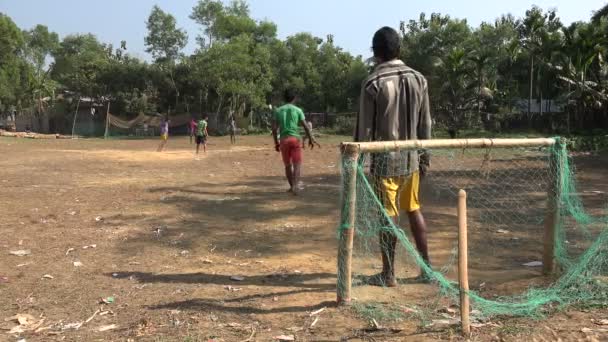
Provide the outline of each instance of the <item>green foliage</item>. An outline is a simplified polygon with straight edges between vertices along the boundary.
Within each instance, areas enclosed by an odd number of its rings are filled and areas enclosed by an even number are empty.
[[[322,38],[306,33],[297,33],[285,39],[278,39],[276,23],[254,19],[246,1],[198,0],[189,16],[201,27],[196,37],[199,47],[190,57],[182,54],[188,38],[173,16],[154,5],[147,20],[146,50],[154,57],[154,63],[146,63],[127,55],[127,43],[123,40],[118,48],[99,42],[93,34],[68,35],[60,42],[56,34],[41,24],[22,32],[6,15],[0,14],[0,109],[15,107],[35,113],[45,112],[54,103],[43,100],[63,90],[84,96],[116,102],[112,111],[129,115],[136,111],[183,113],[216,112],[220,114],[220,126],[231,112],[240,119],[261,111],[269,104],[281,105],[284,89],[293,88],[299,93],[301,106],[308,112],[356,112],[361,83],[373,67],[371,61],[352,55],[335,45],[333,35]],[[401,24],[402,60],[427,76],[432,110],[436,126],[457,135],[459,131],[475,129],[489,131],[522,126],[509,115],[522,107],[521,99],[527,99],[532,108],[534,99],[551,99],[566,108],[568,117],[546,116],[548,131],[574,131],[608,124],[608,66],[605,62],[608,45],[608,19],[599,10],[592,23],[578,22],[564,28],[555,11],[531,7],[521,19],[506,14],[493,22],[471,27],[467,21],[436,13]],[[527,116],[527,129],[540,121],[530,112]],[[264,121],[253,115],[250,123],[262,125]],[[341,123],[341,132],[349,134],[346,123]]]
[[[354,117],[350,116],[338,116],[335,123],[334,127],[335,129],[335,133],[339,135],[343,135],[352,136],[354,132],[355,124],[355,122]]]
[[[53,54],[55,61],[51,73],[52,77],[65,87],[84,96],[101,96],[104,89],[103,85],[99,83],[99,77],[102,70],[107,67],[110,59],[108,55],[107,46],[99,42],[95,36],[91,34],[67,35]]]
[[[24,39],[22,33],[12,20],[4,14],[0,13],[0,110],[7,106],[16,104],[19,95],[20,87],[22,90],[22,78],[25,68],[23,61],[19,58],[24,48]]]
[[[155,5],[146,23],[148,34],[145,38],[145,43],[147,47],[146,51],[152,54],[153,58],[158,61],[168,62],[172,62],[179,57],[180,52],[185,46],[187,42],[187,35],[184,30],[176,28],[176,19],[170,14],[166,13],[161,9]]]

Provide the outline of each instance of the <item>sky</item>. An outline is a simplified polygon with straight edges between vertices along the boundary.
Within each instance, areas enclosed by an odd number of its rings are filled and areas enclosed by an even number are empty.
[[[371,36],[381,26],[391,26],[397,29],[400,22],[418,18],[421,12],[429,13],[438,12],[459,18],[466,18],[471,26],[476,26],[484,21],[491,22],[502,14],[510,13],[520,18],[534,4],[546,9],[556,8],[563,23],[589,19],[593,11],[602,7],[608,0],[541,0],[531,1],[519,0],[499,1],[477,0],[291,0],[249,0],[252,18],[260,20],[266,19],[277,23],[279,37],[284,38],[299,32],[309,32],[324,39],[328,34],[333,34],[335,43],[355,55],[370,56]],[[28,29],[38,24],[46,25],[62,37],[75,33],[93,33],[102,41],[118,47],[121,40],[126,40],[129,54],[150,61],[150,56],[145,52],[144,39],[146,32],[145,22],[152,8],[155,4],[176,17],[178,25],[188,31],[189,43],[184,52],[191,53],[197,48],[195,39],[201,28],[188,17],[198,0],[0,0],[0,12],[9,15],[21,29]]]

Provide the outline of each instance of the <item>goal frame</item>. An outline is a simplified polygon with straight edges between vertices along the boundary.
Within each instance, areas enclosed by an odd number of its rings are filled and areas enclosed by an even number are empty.
[[[343,164],[343,179],[347,180],[343,190],[338,252],[337,291],[337,304],[347,304],[351,303],[352,273],[352,256],[355,232],[356,194],[358,159],[361,154],[423,149],[477,149],[531,147],[551,147],[564,148],[564,145],[559,138],[532,138],[510,139],[495,139],[484,138],[480,139],[443,139],[373,142],[343,142],[340,147],[342,159],[349,162]],[[553,153],[550,153],[549,167],[557,171],[550,173],[551,177],[547,191],[547,197],[546,214],[544,220],[543,245],[543,273],[548,276],[554,272],[554,257],[556,229],[559,222],[559,203],[561,195],[564,162]]]

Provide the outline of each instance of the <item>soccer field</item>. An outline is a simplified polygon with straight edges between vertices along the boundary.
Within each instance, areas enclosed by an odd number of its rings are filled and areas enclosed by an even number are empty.
[[[21,334],[29,341],[64,340],[239,341],[267,341],[281,335],[292,335],[299,341],[400,341],[405,339],[434,340],[457,338],[456,327],[421,327],[420,320],[388,318],[374,329],[361,307],[335,307],[337,230],[340,214],[340,174],[339,137],[321,137],[322,150],[304,151],[303,190],[297,198],[288,193],[281,160],[269,136],[239,137],[238,145],[231,145],[228,137],[210,139],[208,153],[195,160],[194,147],[186,137],[171,137],[164,152],[157,153],[158,140],[39,140],[0,138],[0,303],[2,339],[14,340],[8,332],[17,324],[3,319],[19,314],[30,314],[39,326]],[[540,233],[527,231],[522,227],[511,227],[508,238],[485,228],[473,233],[471,284],[486,297],[519,293],[531,286],[548,283],[539,270],[520,267],[522,263],[539,259],[542,252]],[[565,339],[586,337],[581,329],[593,325],[591,319],[605,318],[605,311],[562,312],[541,323],[507,318],[474,331],[480,341],[497,337],[512,340],[555,333]],[[430,255],[440,265],[449,264],[456,237],[455,203],[436,197],[432,172],[422,185],[422,201],[429,225]],[[608,156],[576,156],[581,196],[592,212],[601,213],[608,192],[605,173]],[[415,306],[425,307],[438,292],[433,285],[405,284],[396,289],[360,288],[361,300],[400,304],[404,312]],[[415,276],[418,270],[412,267],[403,277]],[[24,256],[12,255],[21,250]]]

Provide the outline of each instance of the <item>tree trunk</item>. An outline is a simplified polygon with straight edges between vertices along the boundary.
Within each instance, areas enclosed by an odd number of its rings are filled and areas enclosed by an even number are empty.
[[[203,113],[203,89],[200,89],[199,100],[199,106],[200,114],[202,117]]]
[[[532,117],[531,107],[533,95],[533,84],[534,77],[533,79],[534,71],[534,58],[532,54],[531,55],[530,61],[529,80],[529,96],[528,107],[528,111],[527,116],[528,114],[529,125],[531,122],[531,115]]]

